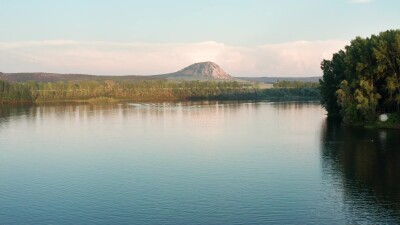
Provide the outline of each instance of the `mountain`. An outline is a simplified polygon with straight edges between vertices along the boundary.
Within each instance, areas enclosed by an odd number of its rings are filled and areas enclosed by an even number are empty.
[[[46,73],[0,73],[0,80],[4,80],[12,83],[19,82],[25,82],[29,81],[44,82],[73,81],[86,81],[91,80],[102,81],[106,80],[125,81],[133,82],[143,80],[186,80],[184,81],[198,80],[203,81],[208,80],[225,81],[234,80],[240,82],[258,82],[271,84],[275,83],[279,80],[312,82],[318,82],[320,77],[233,77],[227,73],[218,65],[212,62],[199,62],[201,63],[196,63],[176,72],[167,74],[146,76],[135,75],[119,76],[112,76],[77,74],[68,74]]]
[[[196,63],[189,66],[177,72],[171,74],[163,75],[166,76],[168,80],[169,79],[190,79],[199,80],[197,79],[204,80],[214,79],[221,80],[230,80],[234,78],[228,74],[218,65],[212,62],[202,62],[200,63]]]
[[[203,62],[201,63],[196,63],[176,72],[167,74],[146,76],[135,75],[119,76],[100,76],[96,75],[74,74],[41,73],[0,73],[0,80],[5,80],[12,83],[17,82],[25,82],[29,81],[46,82],[71,81],[93,80],[100,81],[108,80],[125,81],[155,80],[229,80],[234,79],[216,64],[212,62]]]

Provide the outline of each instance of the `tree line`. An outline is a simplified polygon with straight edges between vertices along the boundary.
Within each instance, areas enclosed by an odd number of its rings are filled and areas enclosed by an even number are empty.
[[[251,83],[240,83],[235,81],[225,82],[203,81],[205,82],[195,81],[172,82],[170,81],[146,81],[132,82],[107,80],[102,82],[96,81],[87,81],[51,82],[43,83],[31,81],[24,83],[15,83],[11,84],[4,81],[0,81],[0,102],[5,103],[30,102],[51,101],[63,101],[86,100],[104,97],[118,99],[147,100],[180,99],[253,99],[257,98],[257,90]]]
[[[320,86],[318,82],[310,82],[298,81],[294,81],[278,80],[277,82],[273,84],[273,87],[276,88],[295,88],[300,89],[307,88],[311,89],[312,88],[319,88],[319,86]]]
[[[321,96],[320,97],[320,92],[318,88],[297,87],[299,88],[276,88],[266,89],[261,92],[261,98],[266,99],[288,100],[319,100]]]
[[[269,99],[288,100],[296,99],[296,100],[300,99],[309,100],[316,100],[320,99],[319,83],[315,82],[293,81],[282,80],[278,80],[277,82],[273,84],[273,88],[264,90],[262,93],[263,98]]]
[[[202,99],[225,100],[246,100],[269,99],[318,99],[320,96],[318,88],[319,84],[299,81],[280,81],[276,83],[272,89],[261,89],[257,83],[244,83],[233,81],[222,82],[210,81],[188,81],[176,82],[161,80],[139,81],[135,82],[123,81],[120,82],[112,80],[100,81],[79,81],[39,82],[31,81],[23,83],[10,83],[0,80],[0,103],[19,103],[38,102],[61,101],[82,101],[109,99],[151,100],[169,100],[173,99],[190,100]]]
[[[345,49],[333,54],[332,60],[323,60],[321,64],[321,68],[323,72],[323,77],[320,81],[320,87],[322,98],[322,103],[328,112],[328,116],[334,117],[337,116],[342,118],[345,122],[352,123],[362,123],[376,121],[378,115],[382,113],[396,114],[400,112],[400,30],[389,30],[366,38],[356,37]]]

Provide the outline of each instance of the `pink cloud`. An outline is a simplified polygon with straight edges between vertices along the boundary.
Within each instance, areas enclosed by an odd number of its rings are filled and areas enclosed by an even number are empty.
[[[229,73],[235,76],[304,76],[321,75],[319,65],[323,58],[330,58],[332,54],[345,46],[347,41],[336,40],[318,41],[299,41],[287,43],[273,44],[251,47],[232,46],[214,42],[207,42],[183,44],[176,43],[170,44],[136,43],[92,42],[84,42],[59,40],[55,41],[24,42],[0,43],[0,51],[1,71],[6,72],[36,71],[67,73],[105,74],[120,75],[125,75],[129,74],[146,75],[174,72],[192,63],[204,61],[213,61],[219,64]]]

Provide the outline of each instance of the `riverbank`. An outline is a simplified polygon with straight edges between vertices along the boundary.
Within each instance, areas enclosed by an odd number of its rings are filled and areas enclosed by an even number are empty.
[[[362,127],[368,129],[400,129],[400,114],[398,113],[394,113],[392,114],[388,114],[388,117],[386,121],[377,120],[372,122],[361,122],[345,123],[346,125],[354,127]]]
[[[375,129],[400,129],[400,113],[394,113],[390,114],[387,114],[387,119],[384,121],[379,120],[373,123],[372,123],[365,125],[366,128]]]
[[[180,98],[124,98],[100,97],[93,98],[87,99],[81,99],[59,100],[47,100],[25,101],[6,101],[0,102],[0,106],[3,105],[20,105],[33,104],[56,103],[79,103],[102,104],[108,104],[124,102],[130,101],[141,102],[150,102],[189,101],[245,101],[320,101],[319,97],[303,96],[292,96],[288,95],[282,96],[265,96],[260,95],[236,97],[237,96],[224,96],[202,97]]]

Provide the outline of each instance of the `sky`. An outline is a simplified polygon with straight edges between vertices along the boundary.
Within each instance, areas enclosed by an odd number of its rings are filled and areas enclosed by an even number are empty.
[[[212,61],[218,64],[227,72],[234,76],[318,76],[322,74],[319,67],[322,59],[330,59],[332,54],[341,49],[357,36],[365,37],[390,29],[400,29],[400,1],[396,0],[200,0],[196,1],[178,0],[149,0],[143,1],[129,0],[26,0],[22,1],[0,0],[0,72],[37,72],[80,73],[104,75],[148,75],[174,72],[195,62]]]

